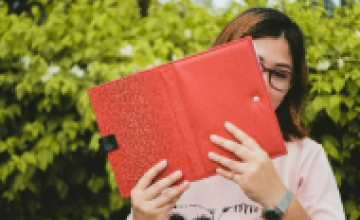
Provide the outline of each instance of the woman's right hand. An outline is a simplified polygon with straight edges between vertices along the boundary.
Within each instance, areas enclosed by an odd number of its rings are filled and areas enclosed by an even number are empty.
[[[171,186],[179,180],[182,176],[181,171],[177,171],[166,177],[152,184],[153,181],[158,174],[163,171],[167,164],[166,160],[163,160],[147,171],[138,182],[136,186],[132,189],[131,194],[131,201],[133,216],[133,220],[164,220],[168,219],[171,210],[177,201],[183,193],[189,186],[189,182],[185,181],[180,185],[172,187]]]

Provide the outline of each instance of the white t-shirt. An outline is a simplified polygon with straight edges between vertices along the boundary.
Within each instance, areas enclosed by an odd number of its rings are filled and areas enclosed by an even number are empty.
[[[305,210],[313,220],[345,220],[345,216],[338,188],[331,168],[322,146],[308,138],[286,143],[288,154],[284,156],[276,158],[272,160],[277,171],[284,184],[292,191],[294,195]],[[248,198],[237,184],[220,176],[213,176],[196,182],[192,182],[189,189],[184,193],[170,213],[170,220],[256,220],[260,219],[262,207]],[[132,219],[130,215],[128,219]]]

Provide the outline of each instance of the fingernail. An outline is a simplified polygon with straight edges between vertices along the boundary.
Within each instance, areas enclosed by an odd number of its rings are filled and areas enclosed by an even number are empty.
[[[188,182],[187,180],[183,182],[182,185],[183,187],[187,187],[189,184],[189,180]]]
[[[160,166],[166,166],[167,162],[167,160],[163,160],[160,162]]]
[[[219,141],[219,137],[217,135],[213,134],[211,135],[210,136],[210,140],[214,142],[215,142]]]
[[[181,176],[182,174],[183,173],[179,170],[177,170],[177,171],[173,173],[173,176],[177,178]]]
[[[226,123],[224,124],[225,128],[229,129],[233,126],[232,123],[228,122],[224,122]]]
[[[214,159],[216,157],[215,153],[211,152],[210,153],[209,151],[208,156],[210,159]]]

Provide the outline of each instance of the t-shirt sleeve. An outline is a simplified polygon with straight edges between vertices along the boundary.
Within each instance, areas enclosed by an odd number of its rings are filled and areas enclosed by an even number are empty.
[[[321,145],[310,143],[315,146],[310,148],[312,152],[308,154],[301,167],[298,183],[298,188],[295,194],[298,200],[303,207],[313,220],[345,220],[345,215],[342,204],[338,187],[331,167],[327,157]]]

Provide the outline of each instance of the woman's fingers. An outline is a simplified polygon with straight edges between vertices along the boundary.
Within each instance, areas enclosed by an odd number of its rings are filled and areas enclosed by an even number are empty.
[[[140,178],[137,184],[134,188],[134,190],[139,190],[143,191],[148,188],[156,176],[159,175],[162,170],[167,166],[167,161],[165,160],[163,160],[151,168],[144,174],[142,178]]]
[[[133,212],[134,219],[165,219],[172,208],[176,202],[187,188],[189,187],[189,183],[185,182],[180,185],[172,187],[182,176],[182,171],[177,171],[166,177],[160,180],[153,183],[155,178],[163,171],[167,164],[165,160],[160,162],[148,170],[138,182],[136,186],[132,189],[131,194],[131,204]]]
[[[154,198],[160,195],[163,191],[171,186],[180,179],[181,179],[182,175],[182,173],[179,169],[178,171],[176,171],[170,175],[166,177],[151,185],[146,191],[144,196],[146,197],[144,198],[149,200]]]
[[[232,134],[238,141],[248,148],[253,150],[259,148],[259,147],[256,141],[244,132],[231,123],[226,121],[224,126],[228,132]]]
[[[213,143],[223,148],[232,153],[241,159],[241,160],[246,161],[250,159],[251,155],[251,150],[244,146],[231,140],[226,139],[222,137],[215,135],[211,135],[210,138]]]
[[[225,178],[226,178],[233,181],[237,182],[240,180],[238,180],[240,176],[239,174],[234,172],[235,171],[227,170],[226,170],[222,168],[217,168],[216,171],[216,173],[224,177]]]
[[[235,161],[226,157],[220,155],[213,152],[210,152],[208,156],[211,160],[221,165],[227,169],[237,173],[243,173],[247,170],[244,169],[244,164],[240,162]]]
[[[190,184],[188,181],[184,181],[184,182],[177,186],[175,186],[169,189],[164,192],[158,197],[154,200],[156,208],[157,207],[162,207],[168,205],[166,204],[174,205],[178,199],[179,199],[186,189],[188,189],[188,188]]]

